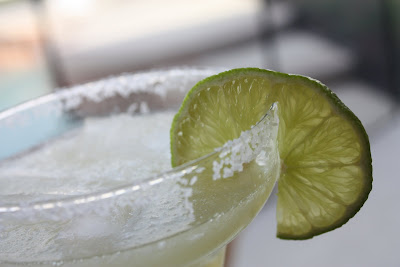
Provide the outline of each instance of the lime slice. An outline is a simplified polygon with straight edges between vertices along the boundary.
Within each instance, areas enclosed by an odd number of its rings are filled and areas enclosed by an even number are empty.
[[[306,239],[334,229],[341,226],[357,213],[366,200],[372,187],[372,172],[371,157],[368,137],[360,121],[326,86],[311,78],[252,68],[247,68],[228,71],[205,79],[191,89],[174,119],[171,130],[171,143],[172,165],[176,166],[197,158],[211,152],[228,141],[239,137],[241,132],[250,129],[267,111],[273,102],[278,102],[279,121],[278,143],[281,162],[281,175],[278,182],[277,225],[277,236],[286,239]]]

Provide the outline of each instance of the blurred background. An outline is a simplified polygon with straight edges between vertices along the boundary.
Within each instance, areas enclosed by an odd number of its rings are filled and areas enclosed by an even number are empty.
[[[283,241],[275,238],[275,197],[273,196],[259,216],[236,240],[230,248],[228,267],[304,266],[400,266],[400,233],[397,228],[400,223],[397,192],[400,182],[396,166],[399,162],[400,140],[400,118],[398,108],[400,97],[400,0],[204,0],[200,1],[170,0],[0,0],[0,110],[64,87],[122,73],[174,66],[258,67],[310,76],[324,82],[351,108],[364,124],[370,137],[374,166],[374,189],[361,212],[342,228],[307,241]]]

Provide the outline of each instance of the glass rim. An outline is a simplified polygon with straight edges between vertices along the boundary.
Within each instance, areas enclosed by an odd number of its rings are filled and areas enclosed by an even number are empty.
[[[221,146],[213,151],[203,156],[176,167],[172,167],[167,170],[151,176],[133,181],[129,183],[92,192],[62,197],[57,197],[44,200],[34,201],[26,203],[8,204],[0,204],[0,215],[11,214],[22,212],[37,212],[78,205],[92,203],[103,200],[116,198],[116,197],[142,190],[147,187],[162,183],[173,174],[179,174],[183,175],[194,171],[199,167],[198,164],[214,156],[220,152],[223,146]],[[134,76],[152,74],[159,72],[166,74],[176,71],[178,72],[197,71],[212,75],[214,75],[226,69],[226,68],[190,67],[176,67],[174,68],[155,69],[146,71],[131,73],[127,73],[98,80],[70,87],[60,88],[61,90],[56,91],[25,102],[0,112],[0,120],[6,119],[19,112],[54,101],[61,100],[70,94],[82,92],[87,89],[87,86],[96,83],[120,78],[123,75],[130,75]],[[274,105],[273,104],[256,124],[257,125],[265,120]],[[68,88],[68,95],[66,93]]]

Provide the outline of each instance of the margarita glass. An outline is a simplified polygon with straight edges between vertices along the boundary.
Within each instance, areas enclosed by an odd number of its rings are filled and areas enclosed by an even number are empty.
[[[222,70],[201,68],[174,68],[119,76],[62,90],[15,107],[0,113],[0,266],[7,266],[158,266],[223,266],[226,245],[249,224],[266,202],[279,175],[280,167],[276,141],[278,122],[275,105],[266,110],[266,115],[251,129],[242,133],[240,138],[227,143],[210,154],[170,170],[169,145],[169,124],[185,95],[196,82]]]

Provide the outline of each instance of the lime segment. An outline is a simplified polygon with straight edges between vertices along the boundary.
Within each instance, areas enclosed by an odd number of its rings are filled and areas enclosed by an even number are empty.
[[[238,138],[242,131],[248,130],[260,120],[274,102],[278,102],[279,122],[278,144],[282,167],[278,187],[277,219],[278,223],[277,235],[282,238],[293,239],[306,239],[336,228],[348,221],[361,207],[367,198],[372,186],[372,175],[371,158],[368,137],[360,121],[326,86],[315,80],[302,76],[285,74],[261,69],[248,68],[228,71],[208,78],[198,83],[188,94],[174,120],[171,130],[171,150],[173,167],[208,154],[228,141]]]

